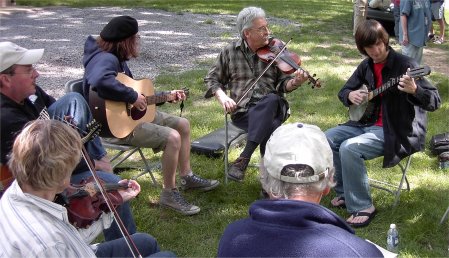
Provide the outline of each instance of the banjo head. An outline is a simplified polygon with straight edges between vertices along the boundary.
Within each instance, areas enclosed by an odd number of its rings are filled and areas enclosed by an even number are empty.
[[[367,94],[364,100],[360,105],[356,105],[354,104],[349,106],[349,117],[351,121],[359,121],[363,116],[365,112],[368,105],[368,97],[369,95]],[[364,83],[360,88],[359,90],[363,90],[368,92],[367,86]]]

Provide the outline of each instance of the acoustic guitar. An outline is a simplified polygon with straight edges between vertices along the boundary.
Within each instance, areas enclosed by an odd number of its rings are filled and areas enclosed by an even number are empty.
[[[90,90],[89,94],[89,105],[94,118],[102,124],[101,136],[106,137],[124,138],[132,132],[136,126],[143,122],[152,122],[154,119],[156,111],[156,104],[176,100],[176,93],[167,92],[156,95],[154,93],[154,88],[151,80],[147,79],[136,80],[122,73],[118,73],[116,79],[126,86],[131,88],[140,94],[146,97],[147,107],[145,110],[140,110],[129,103],[106,100],[98,96],[97,92]],[[182,89],[187,96],[188,94],[188,89]]]
[[[368,92],[364,100],[361,104],[357,105],[353,104],[349,106],[349,116],[351,121],[366,121],[374,114],[375,104],[371,100],[377,96],[384,92],[390,88],[399,84],[399,81],[402,75],[394,78],[391,78],[385,83],[378,88],[372,91],[368,91],[368,87],[364,84],[358,89]],[[419,67],[410,69],[406,74],[412,78],[420,78],[430,74],[431,70],[429,66]]]

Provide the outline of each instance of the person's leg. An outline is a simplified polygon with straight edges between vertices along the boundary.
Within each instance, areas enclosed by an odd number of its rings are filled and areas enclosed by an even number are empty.
[[[238,127],[247,131],[247,144],[237,160],[233,162],[228,172],[228,177],[233,180],[239,181],[243,180],[245,171],[251,157],[257,146],[260,146],[262,156],[264,155],[265,145],[272,132],[282,124],[285,115],[283,108],[284,102],[281,97],[275,94],[268,94],[255,105],[250,107],[247,113],[232,122]]]
[[[173,209],[185,215],[192,215],[199,212],[200,208],[187,202],[178,190],[176,186],[176,170],[178,166],[179,156],[181,145],[181,136],[179,132],[171,127],[175,127],[179,124],[180,118],[169,115],[162,112],[156,112],[156,117],[152,123],[145,122],[138,125],[131,134],[118,142],[140,147],[151,148],[156,152],[163,150],[161,162],[162,163],[163,187],[160,199],[160,205]],[[214,180],[204,180],[200,182],[218,185],[218,181]]]
[[[337,197],[344,197],[344,181],[342,175],[342,167],[340,155],[340,147],[342,143],[348,139],[359,136],[364,133],[363,129],[359,127],[341,125],[330,129],[324,132],[328,141],[333,153],[333,160],[335,169],[334,178],[336,185],[333,189],[336,193]],[[333,206],[337,206],[336,202]]]
[[[395,38],[398,44],[399,42],[399,26],[401,26],[400,21],[400,6],[395,4],[394,7],[393,11],[395,24],[394,27]]]
[[[383,127],[372,126],[370,127],[363,128],[365,133],[353,138],[347,140],[342,143],[340,147],[340,151],[342,175],[344,186],[345,201],[348,212],[352,213],[357,212],[367,212],[371,213],[375,210],[372,202],[367,172],[365,164],[365,160],[369,160],[383,155],[384,151],[383,146],[384,142]],[[352,223],[360,223],[365,221],[369,218],[366,216],[357,217],[357,219],[351,217],[348,221]]]
[[[216,180],[206,179],[194,174],[191,168],[190,157],[190,151],[191,147],[190,142],[190,124],[188,120],[184,118],[175,116],[162,112],[158,112],[158,119],[152,122],[174,129],[168,137],[165,151],[164,149],[163,159],[166,158],[163,164],[172,164],[176,167],[171,168],[175,171],[177,167],[179,170],[181,187],[183,190],[194,189],[204,191],[208,191],[216,188],[220,183]],[[172,145],[180,146],[178,150],[174,150],[170,151],[167,149]],[[177,151],[177,160],[174,160],[173,157]],[[173,139],[175,142],[171,143]]]
[[[415,47],[415,59],[419,65],[420,64],[422,63],[423,56],[423,52],[424,46],[422,47]]]
[[[132,213],[130,205],[128,202],[126,202],[116,208],[118,214],[129,234],[134,234],[136,231],[136,225]],[[104,236],[106,241],[113,240],[122,237],[119,227],[114,220],[110,228],[103,230]],[[100,171],[97,171],[98,176],[106,183],[116,183],[122,179],[120,177],[112,173]],[[85,180],[86,180],[92,176],[91,171],[85,171],[85,172],[73,175],[72,174],[71,181],[72,184],[78,184]]]
[[[441,2],[437,2],[435,3],[431,3],[431,8],[433,21],[437,21],[437,22],[439,26],[439,37],[433,42],[437,44],[441,44],[444,42],[445,32],[444,12],[444,4]]]
[[[81,135],[84,135],[88,130],[87,125],[91,122],[93,118],[88,105],[83,96],[78,93],[72,92],[68,93],[60,98],[47,109],[49,113],[51,118],[57,120],[64,120],[65,116],[70,116],[74,121],[75,125],[78,129]],[[99,138],[95,137],[86,143],[86,149],[90,156],[96,160],[99,160],[106,156],[107,153],[103,147]]]
[[[88,105],[83,96],[78,93],[72,92],[65,95],[60,98],[47,109],[51,118],[57,120],[64,120],[66,116],[70,116],[74,120],[72,122],[78,129],[82,137],[89,133],[92,129],[90,125],[93,119]],[[88,140],[85,145],[90,157],[94,159],[95,167],[97,170],[101,170],[109,172],[112,172],[112,167],[100,140],[97,136]]]
[[[156,116],[153,122],[145,122],[137,125],[131,134],[122,139],[113,139],[113,143],[125,144],[145,148],[152,148],[155,153],[156,153],[162,150],[163,152],[161,161],[162,165],[163,185],[164,188],[172,189],[176,187],[176,172],[179,156],[179,151],[181,147],[181,137],[177,131],[164,125],[163,124],[163,119],[160,112],[156,112]]]
[[[192,170],[191,171],[190,158],[190,150],[191,148],[190,143],[191,145],[190,138],[190,124],[188,120],[184,118],[180,118],[178,124],[175,129],[177,130],[180,135],[181,139],[181,146],[179,152],[179,160],[178,165],[179,171],[181,176],[185,176],[189,174]]]
[[[274,94],[269,94],[261,100],[254,106],[249,109],[248,114],[249,114],[248,121],[248,133],[247,140],[259,144],[261,148],[265,149],[265,145],[272,132],[282,124],[282,121],[280,117],[280,106],[279,108],[280,97]],[[263,157],[264,151],[261,152]]]
[[[353,0],[354,2],[354,10],[353,31],[353,35],[355,35],[356,30],[359,25],[365,20],[367,15],[366,12],[367,12],[368,0]]]
[[[419,48],[409,43],[407,46],[402,45],[402,54],[403,54],[410,57],[414,59],[420,64],[422,60],[423,47]]]
[[[98,244],[95,253],[97,257],[134,257],[138,256],[137,252],[143,257],[175,257],[174,253],[167,251],[161,252],[157,242],[155,238],[147,234],[143,233],[136,233],[131,235],[131,238],[135,245],[138,251],[133,250],[131,251],[129,247],[124,238],[108,241]]]
[[[439,30],[440,34],[439,41],[438,43],[440,44],[444,43],[445,35],[445,23],[443,19],[438,19],[437,21],[439,25]]]

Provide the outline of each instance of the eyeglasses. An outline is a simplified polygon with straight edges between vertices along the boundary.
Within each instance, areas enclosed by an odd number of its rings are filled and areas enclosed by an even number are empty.
[[[250,30],[254,30],[261,34],[263,34],[265,32],[270,33],[270,28],[269,30],[268,26],[261,26],[263,27],[255,28],[250,28]]]
[[[8,74],[12,76],[16,75],[20,74],[29,75],[31,78],[37,70],[36,69],[34,66],[31,66],[26,69],[27,70],[29,71],[24,72],[20,72],[12,71]]]

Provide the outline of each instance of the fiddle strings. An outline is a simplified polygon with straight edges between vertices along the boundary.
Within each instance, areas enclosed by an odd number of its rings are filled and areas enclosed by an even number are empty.
[[[286,48],[289,43],[290,43],[292,39],[290,39],[282,48],[276,56],[274,57],[263,71],[256,79],[251,85],[244,93],[241,98],[237,101],[236,105],[240,105],[239,104],[245,97],[249,92],[251,90],[255,87],[256,84],[260,79],[266,72],[271,66],[279,57],[283,52]]]
[[[122,221],[110,199],[102,185],[98,176],[96,172],[92,161],[88,155],[84,145],[82,147],[82,155],[85,160],[100,191],[100,192],[105,200],[107,205],[109,209],[113,214],[113,216],[119,227],[119,229],[125,240],[134,258],[140,257],[138,258],[142,257],[137,248],[135,244],[132,240]],[[137,254],[136,256],[135,251]]]

